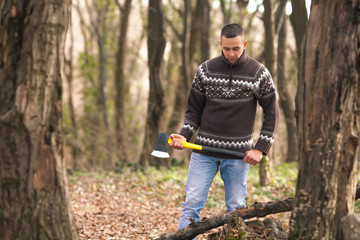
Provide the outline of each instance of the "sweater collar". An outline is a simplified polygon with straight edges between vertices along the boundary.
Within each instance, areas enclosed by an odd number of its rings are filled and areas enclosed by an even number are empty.
[[[223,52],[221,52],[221,56],[220,57],[221,61],[230,67],[237,67],[241,68],[244,67],[248,60],[248,55],[246,55],[245,50],[244,50],[242,54],[238,60],[234,62],[231,62],[227,59],[226,58]]]

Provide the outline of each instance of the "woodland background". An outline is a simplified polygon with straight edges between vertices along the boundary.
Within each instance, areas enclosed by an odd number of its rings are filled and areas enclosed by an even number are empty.
[[[63,116],[66,150],[65,158],[70,168],[109,168],[126,164],[133,164],[145,167],[149,165],[163,165],[170,166],[172,160],[162,161],[150,158],[149,154],[154,146],[159,132],[177,132],[182,124],[188,90],[197,66],[205,60],[220,55],[219,37],[221,26],[234,21],[243,25],[248,43],[246,53],[264,63],[271,71],[282,101],[282,116],[279,133],[271,154],[272,160],[277,162],[294,161],[297,153],[297,145],[294,114],[297,79],[297,48],[294,27],[304,32],[309,11],[305,7],[305,3],[310,7],[310,2],[294,1],[295,9],[290,1],[273,1],[267,5],[260,1],[163,1],[163,19],[156,17],[153,23],[149,22],[147,14],[148,6],[146,1],[82,1],[72,0],[71,22],[66,39],[63,103]],[[160,67],[158,79],[149,77],[151,71],[156,71],[157,66],[150,65],[147,49],[157,49]],[[162,26],[160,36],[152,42],[148,41],[151,24]],[[173,153],[173,162],[187,160],[190,151],[183,153]],[[155,46],[163,36],[163,52]],[[280,38],[280,26],[285,26]],[[156,82],[160,83],[161,89],[156,89]],[[296,17],[291,25],[290,16]],[[258,120],[261,125],[261,113]],[[267,17],[266,12],[273,12]],[[277,54],[283,54],[278,59]],[[255,131],[254,138],[258,137]]]
[[[263,161],[250,171],[248,205],[259,200],[277,200],[294,195],[292,210],[281,217],[288,225],[288,239],[360,239],[360,216],[355,210],[355,202],[360,144],[360,0],[311,1],[299,0],[221,0],[217,1],[201,0],[176,1],[106,0],[0,0],[0,239],[132,239],[156,238],[163,232],[175,231],[180,212],[190,151],[173,151],[170,159],[157,159],[150,156],[156,144],[159,132],[176,133],[181,126],[188,92],[195,70],[200,63],[220,54],[219,32],[224,23],[237,22],[243,25],[248,42],[246,53],[264,64],[272,74],[277,88],[281,110],[280,128],[270,155],[271,161]],[[203,214],[208,217],[223,211],[222,183],[217,175]],[[257,138],[262,119],[259,111],[254,137]]]

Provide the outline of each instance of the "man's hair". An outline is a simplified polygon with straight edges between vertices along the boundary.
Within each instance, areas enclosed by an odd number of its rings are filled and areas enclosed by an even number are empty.
[[[243,29],[239,24],[233,23],[232,24],[228,24],[224,26],[223,27],[221,31],[221,39],[224,35],[227,38],[233,38],[237,36],[241,36],[244,40],[244,33]]]

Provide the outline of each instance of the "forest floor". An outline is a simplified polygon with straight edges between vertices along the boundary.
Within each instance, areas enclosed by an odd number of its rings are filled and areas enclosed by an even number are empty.
[[[145,171],[133,171],[129,168],[122,169],[116,173],[112,171],[75,171],[68,174],[69,186],[69,192],[75,217],[80,240],[103,240],[154,239],[165,233],[169,233],[177,230],[181,209],[181,205],[185,197],[185,188],[187,173],[187,166],[179,166],[169,169],[160,169],[150,168]],[[248,179],[248,190],[247,205],[259,202],[276,201],[294,196],[297,171],[297,164],[283,164],[273,167],[271,184],[266,187],[259,186],[258,167],[251,167]],[[224,202],[224,189],[219,173],[215,178],[210,190],[208,199],[205,207],[202,211],[202,217],[209,217],[224,213],[225,209]],[[286,226],[289,220],[290,213],[283,213],[269,216],[279,218]],[[209,232],[197,237],[198,240],[205,239]],[[211,232],[218,231],[214,228]]]

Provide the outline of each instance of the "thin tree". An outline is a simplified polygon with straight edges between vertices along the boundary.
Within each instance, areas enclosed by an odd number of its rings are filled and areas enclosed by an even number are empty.
[[[126,0],[123,6],[117,2],[121,13],[120,22],[120,28],[118,40],[118,47],[116,55],[115,76],[114,78],[116,91],[115,98],[115,123],[116,135],[115,133],[116,140],[117,158],[119,162],[129,162],[128,155],[126,138],[125,129],[125,112],[126,90],[125,70],[127,38],[129,19],[131,8],[131,0]]]
[[[102,117],[103,126],[105,130],[106,148],[105,160],[103,163],[104,166],[110,167],[114,165],[113,160],[113,145],[111,137],[110,127],[108,113],[107,95],[105,90],[108,77],[108,73],[107,66],[108,61],[106,48],[107,38],[107,26],[106,26],[108,15],[110,8],[110,0],[105,0],[104,2],[96,1],[91,1],[91,5],[89,4],[89,0],[85,0],[86,7],[89,18],[90,24],[88,28],[93,35],[95,36],[95,40],[97,44],[98,50],[97,54],[99,70],[98,71],[98,109]]]
[[[220,6],[223,17],[223,24],[227,24],[231,23],[233,7],[233,1],[231,0],[228,1],[224,0],[220,0]],[[239,3],[239,7],[243,4]]]
[[[294,31],[296,43],[296,48],[299,55],[300,52],[302,43],[305,35],[307,22],[308,21],[307,12],[305,1],[306,0],[291,0],[292,6],[292,12],[290,16],[290,20]]]
[[[287,58],[286,54],[287,42],[287,24],[288,18],[285,12],[285,8],[281,11],[283,11],[281,25],[276,29],[279,29],[278,41],[277,58],[277,84],[281,109],[284,116],[286,126],[287,138],[287,147],[286,162],[292,162],[297,160],[298,156],[298,146],[297,131],[295,115],[295,110],[294,97],[290,94],[288,86],[288,79],[286,75],[287,69]]]
[[[62,99],[61,70],[63,66],[64,54],[64,44],[70,9],[69,1],[43,1],[29,0],[27,1],[2,1],[0,7],[0,139],[0,239],[36,240],[41,239],[78,239],[72,211],[68,196],[67,183],[63,153],[62,118]]]
[[[189,51],[191,27],[191,6],[190,1],[184,1],[183,9],[176,9],[183,21],[182,24],[182,32],[180,33],[170,19],[166,19],[166,21],[174,33],[181,45],[181,75],[176,83],[175,98],[173,112],[170,119],[168,128],[170,132],[176,132],[179,130],[179,126],[182,122],[184,114],[186,98],[189,90],[192,78],[190,72],[190,53]],[[175,6],[172,7],[175,8]]]
[[[192,10],[191,21],[192,19],[190,39],[189,50],[190,65],[191,67],[190,72],[194,73],[196,69],[197,65],[201,63],[201,25],[202,13],[201,15],[202,9],[202,0],[196,0],[196,5],[194,9]]]
[[[211,25],[210,16],[210,11],[211,9],[210,4],[208,0],[201,0],[202,2],[202,6],[201,33],[201,56],[202,62],[204,62],[210,58],[210,41],[209,43],[210,35],[210,29]]]
[[[81,126],[78,130],[81,143],[83,151],[81,151],[87,155],[87,165],[92,168],[97,162],[99,158],[97,157],[101,154],[100,147],[100,135],[99,131],[95,131],[93,126],[101,121],[101,116],[97,113],[100,112],[99,108],[99,94],[91,94],[90,100],[85,96],[89,94],[84,93],[90,89],[98,89],[98,85],[96,81],[93,72],[95,65],[92,56],[96,54],[92,52],[94,48],[92,46],[91,36],[91,32],[92,32],[86,22],[83,10],[80,5],[81,1],[77,0],[73,0],[72,4],[75,9],[80,21],[80,31],[83,41],[83,52],[80,58],[80,75],[83,81],[84,87],[83,93],[86,103],[90,105],[94,111],[90,111],[90,114],[84,114],[79,120],[80,126]],[[90,134],[81,138],[82,134],[80,134],[87,131],[83,129],[91,129]],[[79,145],[76,141],[76,143],[71,144],[76,148]],[[84,112],[88,112],[86,110],[86,105],[84,107]]]
[[[355,13],[358,12],[359,1],[345,1],[339,0],[327,1],[322,0],[318,1],[312,1],[311,12],[308,24],[301,61],[301,68],[298,87],[298,126],[300,145],[300,161],[294,208],[292,212],[290,223],[289,239],[343,239],[339,230],[341,218],[354,212],[354,205],[355,187],[357,179],[357,163],[359,159],[360,98],[359,59],[356,55],[359,50],[359,45],[357,45],[359,19]]]
[[[274,46],[275,36],[275,32],[274,11],[273,13],[274,4],[273,0],[264,0],[264,15],[263,20],[265,32],[265,48],[264,52],[265,56],[265,65],[269,71],[274,78],[275,68],[275,51]],[[269,184],[270,180],[271,162],[269,161],[261,161],[259,170],[260,182],[260,186],[265,186]]]
[[[166,44],[164,22],[165,22],[162,1],[160,0],[149,0],[148,17],[148,64],[150,73],[149,80],[150,84],[147,113],[145,131],[145,135],[142,153],[140,159],[140,164],[144,167],[151,165],[162,165],[162,163],[157,159],[151,156],[151,153],[156,144],[159,132],[164,127],[163,117],[165,109],[164,94],[164,90],[162,84],[162,68],[163,56]]]
[[[64,125],[64,144],[71,148],[71,152],[72,166],[69,166],[79,170],[80,165],[79,162],[79,157],[81,152],[81,148],[79,146],[78,141],[79,143],[78,134],[78,127],[75,115],[74,103],[73,98],[73,83],[74,77],[73,64],[74,42],[74,37],[72,21],[72,11],[70,11],[69,22],[69,27],[67,32],[69,41],[68,45],[69,45],[67,49],[65,49],[64,58],[64,74],[67,85],[67,94],[68,98],[67,99],[68,113],[70,120],[70,125],[68,126]],[[69,6],[72,6],[72,0],[70,0]]]

